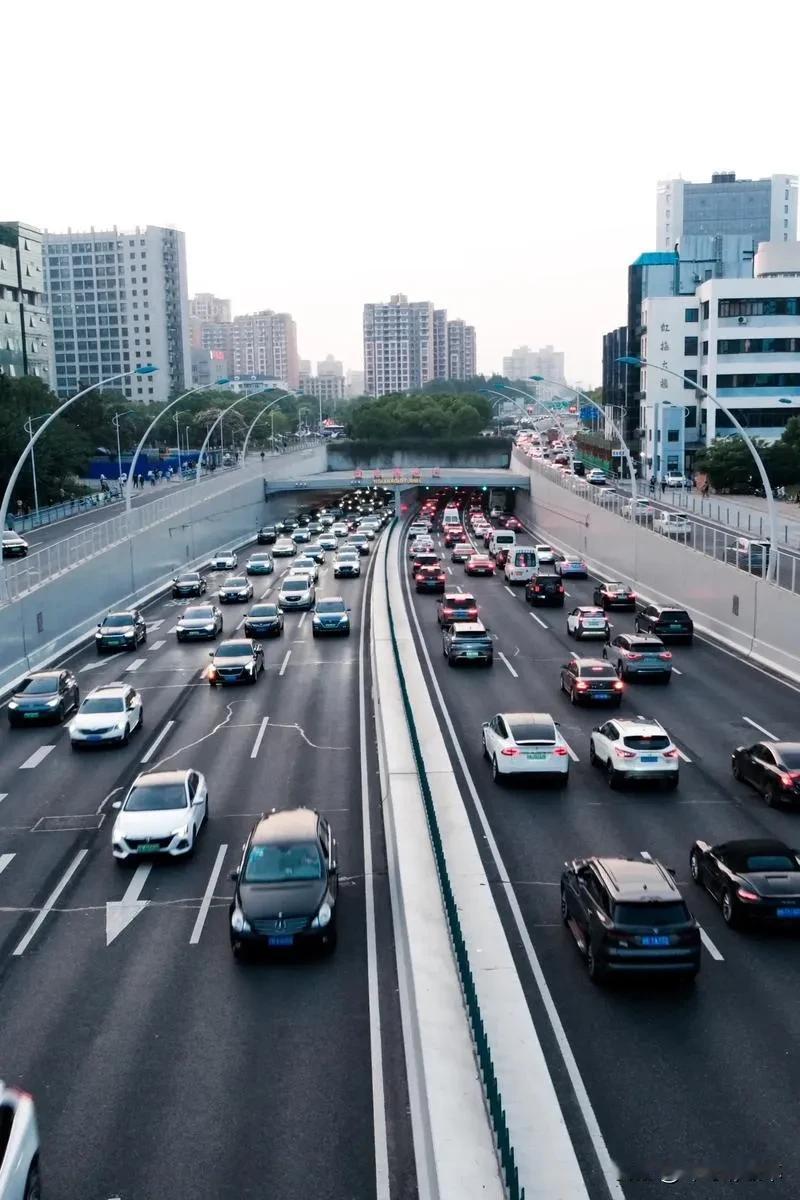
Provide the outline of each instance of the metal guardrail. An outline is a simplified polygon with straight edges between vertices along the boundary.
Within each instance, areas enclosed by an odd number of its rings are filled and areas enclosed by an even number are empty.
[[[448,871],[441,834],[403,670],[388,591],[388,554],[384,562],[387,593],[387,609],[391,641],[410,738],[412,745],[446,915],[485,1096],[509,1200],[525,1200],[525,1189],[521,1186],[504,1108],[469,960],[469,956]]]

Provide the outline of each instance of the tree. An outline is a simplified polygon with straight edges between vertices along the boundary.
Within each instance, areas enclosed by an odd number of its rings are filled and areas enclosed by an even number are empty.
[[[742,438],[737,435],[718,439],[696,457],[695,466],[707,474],[712,485],[719,491],[750,493],[763,491],[761,478],[748,447]],[[800,446],[793,440],[800,437],[800,423],[795,417],[789,422],[783,436],[779,441],[769,444],[758,438],[754,443],[763,460],[771,486],[775,487],[800,483]]]

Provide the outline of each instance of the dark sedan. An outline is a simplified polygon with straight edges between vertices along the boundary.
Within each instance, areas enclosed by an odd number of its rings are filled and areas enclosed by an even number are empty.
[[[244,628],[245,637],[278,637],[283,633],[284,625],[284,615],[277,603],[265,602],[254,604],[245,617]]]
[[[7,711],[10,726],[45,722],[61,722],[68,713],[78,708],[80,700],[78,684],[73,674],[68,670],[36,672],[25,678],[9,702]]]
[[[605,610],[612,609],[635,611],[636,607],[636,593],[626,585],[620,582],[597,583],[593,590],[593,603]]]
[[[351,631],[350,610],[342,597],[329,597],[317,600],[312,616],[312,634],[314,638],[323,635],[338,635],[348,637]]]
[[[211,662],[207,675],[210,686],[244,683],[255,684],[259,675],[264,669],[264,658],[262,646],[251,639],[230,640],[220,643],[216,649],[210,652]]]
[[[428,566],[420,566],[414,573],[415,590],[419,593],[428,593],[441,594],[445,592],[446,575],[441,566],[432,565]]]
[[[138,645],[146,641],[147,629],[145,619],[138,610],[126,610],[109,613],[97,627],[95,641],[97,653],[115,652],[124,649],[135,650]]]
[[[259,545],[266,545],[273,544],[277,537],[277,530],[275,525],[267,525],[262,527],[258,530],[257,541]]]
[[[732,771],[735,779],[751,784],[763,797],[769,806],[784,804],[800,804],[800,742],[761,741],[750,746],[738,746],[731,756]]]
[[[184,572],[173,579],[171,591],[172,598],[199,597],[206,593],[207,587],[205,579],[197,572]]]
[[[731,841],[712,846],[703,841],[696,841],[690,853],[690,872],[695,883],[706,888],[720,906],[725,923],[733,928],[753,922],[767,922],[800,928],[800,863],[794,850],[777,839],[744,839]]]

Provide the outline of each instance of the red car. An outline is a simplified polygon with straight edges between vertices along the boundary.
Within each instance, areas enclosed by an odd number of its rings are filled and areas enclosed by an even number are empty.
[[[465,570],[468,575],[495,575],[495,563],[491,558],[485,555],[472,555],[467,561],[465,565]]]
[[[499,549],[494,556],[496,567],[499,569],[503,569],[508,559],[508,549]]]
[[[440,566],[422,566],[414,574],[415,590],[419,593],[423,592],[432,593],[441,593],[445,592],[446,575]]]
[[[515,517],[511,516],[505,519],[504,525],[506,529],[518,531],[522,529],[522,524],[520,520]]]

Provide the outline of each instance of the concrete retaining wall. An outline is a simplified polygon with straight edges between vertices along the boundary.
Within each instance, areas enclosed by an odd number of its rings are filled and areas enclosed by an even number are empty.
[[[468,468],[508,469],[510,458],[510,442],[504,440],[500,446],[489,443],[486,448],[480,447],[472,451],[460,452],[456,447],[451,452],[445,447],[427,449],[422,441],[419,449],[366,448],[364,443],[329,443],[328,448],[328,470],[376,469],[413,468],[456,466]]]

